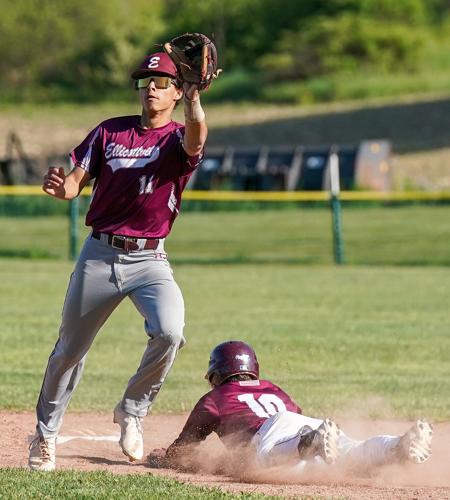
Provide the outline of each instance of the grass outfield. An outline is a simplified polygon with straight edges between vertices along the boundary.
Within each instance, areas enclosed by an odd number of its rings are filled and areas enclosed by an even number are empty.
[[[210,349],[219,342],[233,337],[250,342],[258,351],[262,375],[279,383],[292,394],[307,414],[317,416],[349,413],[353,416],[412,418],[423,415],[436,420],[449,420],[450,376],[448,354],[450,350],[449,323],[450,269],[445,267],[370,267],[298,266],[241,264],[237,265],[190,265],[174,266],[176,278],[184,293],[187,311],[185,334],[189,342],[181,351],[155,406],[155,413],[187,411],[208,388],[203,378]],[[31,410],[35,405],[47,359],[56,339],[63,299],[72,264],[64,261],[0,259],[0,312],[2,319],[2,346],[0,354],[0,408]],[[111,410],[137,366],[146,343],[142,320],[129,301],[125,301],[113,314],[95,341],[88,358],[84,376],[71,403],[71,410]]]
[[[331,220],[330,211],[326,208],[299,207],[280,210],[270,209],[230,212],[182,212],[166,245],[173,265],[190,264],[241,264],[250,263],[329,264],[333,263]],[[393,206],[345,206],[342,213],[343,239],[346,259],[349,264],[386,265],[439,265],[450,266],[450,205],[423,205]],[[0,220],[0,257],[37,257],[66,259],[68,254],[69,230],[68,218],[63,216],[9,217],[2,216]],[[88,231],[80,217],[79,233],[81,241]]]
[[[133,474],[125,475],[116,475],[105,472],[89,472],[60,471],[52,473],[39,473],[18,469],[0,469],[0,481],[1,487],[0,498],[8,498],[53,499],[57,498],[72,499],[141,499],[145,498],[166,500],[167,498],[180,499],[189,499],[196,498],[204,500],[227,499],[253,500],[269,498],[265,495],[240,493],[234,494],[224,492],[218,488],[208,488],[196,487],[173,480],[154,476],[150,474],[144,475]],[[282,498],[271,496],[270,498]]]

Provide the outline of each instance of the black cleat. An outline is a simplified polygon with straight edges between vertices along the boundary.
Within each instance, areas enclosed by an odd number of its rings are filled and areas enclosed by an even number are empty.
[[[299,455],[302,460],[306,460],[318,455],[328,464],[332,464],[335,463],[339,456],[339,449],[338,442],[340,431],[336,423],[329,419],[325,419],[322,423],[316,430],[311,430],[302,435],[298,447]]]

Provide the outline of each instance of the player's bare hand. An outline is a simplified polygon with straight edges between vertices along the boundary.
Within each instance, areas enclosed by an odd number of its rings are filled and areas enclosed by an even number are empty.
[[[183,88],[184,94],[186,99],[190,101],[197,101],[200,97],[200,93],[196,84],[193,84],[186,82],[183,83]]]
[[[166,451],[165,447],[160,449],[155,449],[151,451],[147,457],[148,462],[151,468],[169,468],[169,461],[166,455]]]
[[[65,193],[64,182],[65,184],[65,173],[63,167],[50,167],[47,172],[44,176],[43,183],[42,187],[43,191],[52,196],[59,197],[63,197]]]

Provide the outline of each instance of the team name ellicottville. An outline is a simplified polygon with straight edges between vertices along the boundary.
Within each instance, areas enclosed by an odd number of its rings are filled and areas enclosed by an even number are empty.
[[[150,157],[154,148],[154,146],[147,148],[140,147],[129,149],[122,145],[114,143],[109,143],[106,147],[105,155],[106,159],[114,157],[116,158],[119,157],[127,158],[132,157]]]

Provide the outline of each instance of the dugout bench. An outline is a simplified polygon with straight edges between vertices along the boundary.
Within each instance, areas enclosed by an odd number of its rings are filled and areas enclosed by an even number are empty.
[[[278,147],[242,148],[234,147],[210,149],[188,183],[188,189],[199,190],[275,191],[293,191],[297,190],[312,191],[329,190],[329,159],[332,152],[338,154],[340,185],[344,191],[359,188],[387,191],[391,188],[390,167],[391,146],[389,141],[379,140],[377,141],[364,141],[358,145],[336,145],[316,147],[297,146],[291,147]]]

